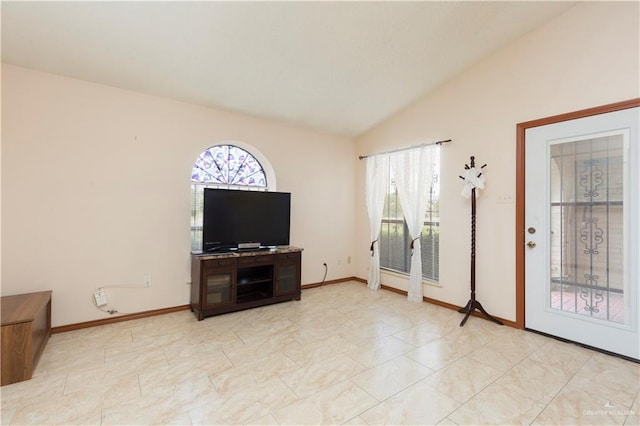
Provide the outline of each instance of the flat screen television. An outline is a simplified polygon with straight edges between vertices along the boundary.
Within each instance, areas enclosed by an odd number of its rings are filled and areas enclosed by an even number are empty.
[[[204,188],[203,226],[203,239],[202,252],[226,251],[245,248],[250,249],[289,245],[290,235],[290,216],[291,194],[280,192],[266,192]]]

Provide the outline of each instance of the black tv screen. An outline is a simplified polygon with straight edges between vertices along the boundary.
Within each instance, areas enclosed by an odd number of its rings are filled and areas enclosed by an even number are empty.
[[[208,252],[233,249],[248,243],[258,244],[262,247],[289,245],[290,233],[290,193],[216,189],[204,188],[203,228],[203,252]]]

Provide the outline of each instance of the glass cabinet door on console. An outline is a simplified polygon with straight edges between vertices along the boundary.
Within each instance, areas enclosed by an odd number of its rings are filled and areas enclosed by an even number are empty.
[[[290,294],[294,294],[300,290],[300,252],[277,254],[276,273],[276,295],[278,296]],[[299,300],[299,295],[295,298]]]
[[[217,260],[208,260],[204,262],[203,279],[203,308],[212,308],[223,305],[231,305],[235,303],[235,291],[234,287],[236,282],[236,263],[234,259],[221,259]]]

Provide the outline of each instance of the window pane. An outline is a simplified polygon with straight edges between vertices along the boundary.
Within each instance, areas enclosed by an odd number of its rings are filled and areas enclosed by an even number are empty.
[[[390,171],[390,179],[387,194],[383,211],[383,218],[380,239],[380,247],[381,267],[404,272],[408,272],[409,267],[406,250],[408,249],[406,242],[409,238],[400,201],[392,172]]]
[[[201,250],[202,246],[203,202],[203,193],[206,186],[192,183],[192,197],[191,220],[191,250],[196,251]]]
[[[409,239],[404,219],[383,219],[380,238],[380,247],[381,267],[403,272],[409,272],[409,267],[407,261],[409,256],[406,252],[408,248],[407,242]]]
[[[625,318],[624,265],[624,158],[623,136],[620,134],[552,145],[550,154],[552,169],[549,185],[550,195],[551,252],[550,257],[551,279],[549,295],[549,304],[552,309],[624,324]]]
[[[422,267],[423,277],[437,282],[439,278],[439,223],[425,223],[422,233],[421,238]]]
[[[422,264],[422,273],[423,277],[434,281],[439,281],[439,160],[434,166],[434,175],[432,178],[432,183],[429,194],[429,198],[425,215],[425,221],[421,236]]]
[[[217,145],[209,148],[202,153],[200,155],[194,164],[192,171],[192,182],[216,184],[238,185],[267,187],[266,176],[262,167],[255,157],[243,149],[232,145]]]

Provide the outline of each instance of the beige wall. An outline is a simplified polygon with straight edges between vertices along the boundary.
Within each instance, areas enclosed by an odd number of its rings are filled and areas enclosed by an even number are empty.
[[[460,196],[461,182],[458,177],[471,154],[486,164],[487,187],[478,200],[478,298],[491,313],[509,320],[515,320],[514,251],[514,203],[498,203],[499,197],[515,195],[515,123],[639,96],[638,2],[626,3],[581,3],[550,23],[482,61],[353,142],[346,138],[326,135],[272,121],[187,104],[5,65],[2,69],[2,295],[49,289],[54,291],[53,326],[109,317],[92,306],[90,297],[97,286],[142,285],[144,275],[152,275],[152,288],[110,288],[107,293],[113,307],[124,313],[188,304],[189,258],[189,173],[196,156],[208,146],[233,139],[256,147],[274,166],[279,191],[292,191],[292,244],[304,247],[303,284],[321,281],[324,261],[330,265],[328,279],[367,275],[369,248],[364,190],[364,163],[355,156],[449,137],[455,141],[442,149],[441,287],[425,286],[426,296],[462,306],[468,300],[469,202]],[[384,274],[382,282],[406,290],[406,279]],[[347,256],[354,256],[355,264],[346,264]]]
[[[590,2],[579,4],[546,25],[497,52],[356,140],[357,154],[364,154],[431,141],[452,138],[453,142],[442,148],[440,270],[440,287],[425,285],[425,296],[462,306],[469,299],[469,227],[470,203],[460,195],[462,181],[458,177],[471,155],[475,155],[480,164],[486,163],[487,186],[478,200],[477,267],[477,298],[490,313],[509,320],[515,320],[515,204],[500,203],[499,198],[515,196],[515,132],[517,123],[567,112],[639,97],[639,3]],[[356,183],[357,193],[356,216],[364,219],[357,222],[356,275],[366,277],[369,257],[364,188],[364,164],[358,162]],[[406,290],[406,279],[383,274],[382,283]]]
[[[225,141],[238,141],[254,146],[271,162],[277,176],[277,190],[292,193],[291,244],[304,248],[302,284],[322,281],[325,261],[329,266],[328,280],[354,275],[345,258],[353,255],[354,188],[353,143],[350,139],[322,134],[284,124],[150,96],[2,64],[2,295],[53,289],[53,326],[58,326],[108,317],[93,306],[91,297],[96,286],[143,286],[143,276],[152,275],[151,288],[110,288],[106,291],[112,307],[124,314],[187,304],[190,278],[190,172],[196,158],[206,147]]]

